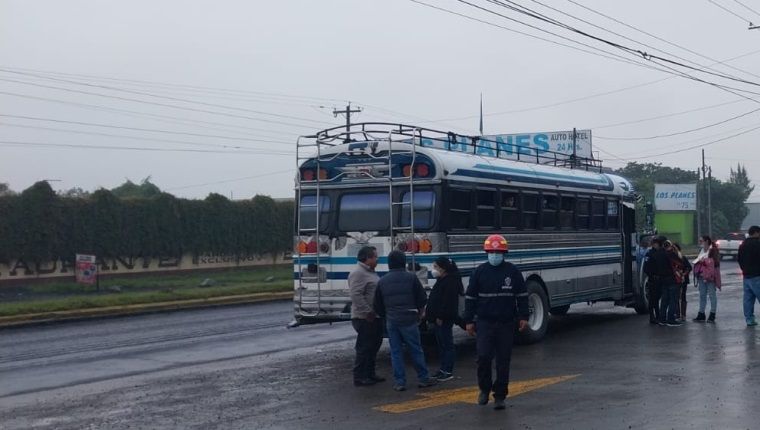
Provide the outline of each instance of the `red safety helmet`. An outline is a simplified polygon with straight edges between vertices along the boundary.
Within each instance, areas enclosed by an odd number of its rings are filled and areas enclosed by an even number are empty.
[[[504,237],[500,235],[495,234],[487,237],[484,243],[484,251],[489,252],[502,252],[506,253],[508,250],[508,242]]]

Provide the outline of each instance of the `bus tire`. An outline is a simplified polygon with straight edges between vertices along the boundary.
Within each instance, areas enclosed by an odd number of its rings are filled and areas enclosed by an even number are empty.
[[[569,310],[570,306],[571,305],[563,305],[565,306],[552,307],[550,311],[551,315],[558,316],[563,316],[567,314]]]
[[[528,326],[524,332],[517,332],[516,341],[519,344],[531,344],[542,340],[546,333],[548,327],[549,309],[548,297],[542,286],[538,281],[531,279],[526,282],[526,287],[528,294],[528,303],[530,311]]]

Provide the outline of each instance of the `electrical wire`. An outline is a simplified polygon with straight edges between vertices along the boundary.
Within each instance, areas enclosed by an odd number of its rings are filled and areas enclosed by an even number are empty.
[[[712,0],[708,0],[709,3],[711,3],[716,6],[730,14],[738,18],[744,22],[750,22],[750,21],[725,7]]]
[[[643,137],[609,137],[594,135],[594,138],[606,140],[624,140],[628,141],[635,140],[651,140],[687,134],[706,129],[745,117],[754,113],[760,112],[760,108],[758,108],[753,110],[707,125],[699,127],[671,133],[667,134],[647,136]]]
[[[259,152],[243,151],[231,151],[209,150],[198,149],[176,148],[160,148],[144,147],[122,146],[91,145],[58,143],[36,142],[0,140],[0,146],[29,147],[44,147],[57,148],[80,149],[115,150],[126,151],[168,152],[206,153],[225,154],[238,155],[242,154],[265,155],[283,155],[292,156],[292,154],[269,153],[263,154]]]
[[[293,172],[293,169],[286,169],[267,173],[243,177],[223,180],[211,182],[189,185],[176,187],[166,188],[167,191],[182,190],[182,189],[195,188],[232,182],[235,182],[252,179],[256,179],[264,177],[268,177],[286,173]]]
[[[742,2],[738,0],[734,0],[735,2],[756,15],[760,16],[760,12],[757,11],[751,8]]]
[[[634,124],[667,118],[715,108],[744,102],[747,100],[741,99],[701,107],[677,112],[639,119],[596,126],[590,127],[591,129],[596,130]]]

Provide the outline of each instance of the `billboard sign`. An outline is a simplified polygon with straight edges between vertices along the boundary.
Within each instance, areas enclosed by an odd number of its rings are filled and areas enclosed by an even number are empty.
[[[76,279],[77,283],[92,285],[96,283],[97,279],[97,273],[96,256],[92,255],[88,255],[76,254],[76,259],[75,263],[76,267]]]
[[[697,199],[696,184],[655,184],[655,209],[658,211],[693,211],[697,210]]]
[[[497,157],[497,149],[499,158],[511,159],[524,158],[528,156],[544,155],[548,157],[551,152],[562,154],[569,159],[574,153],[577,157],[592,159],[591,130],[575,130],[575,152],[573,146],[573,130],[568,131],[524,133],[520,134],[502,134],[481,136],[477,144],[476,154],[484,156]],[[469,137],[457,135],[453,140],[447,141],[421,138],[421,146],[428,147],[433,147],[457,151],[472,153],[472,143]]]

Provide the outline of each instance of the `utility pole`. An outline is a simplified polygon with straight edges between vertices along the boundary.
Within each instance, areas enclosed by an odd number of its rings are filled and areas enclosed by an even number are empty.
[[[701,174],[702,182],[702,186],[703,198],[707,193],[706,185],[707,185],[706,177],[705,152],[703,148],[702,151],[702,164],[701,168],[702,176]],[[703,215],[709,219],[709,217],[707,214],[707,210],[703,210]],[[709,204],[709,200],[706,199],[708,204]],[[703,207],[705,206],[703,202]]]
[[[346,120],[346,137],[344,140],[346,143],[351,141],[350,131],[351,123],[351,113],[359,113],[363,110],[361,108],[351,109],[351,105],[350,101],[344,110],[340,110],[334,109],[333,113],[336,118],[340,114],[345,114]]]
[[[697,236],[698,238],[702,236],[701,217],[701,206],[702,200],[699,196],[699,192],[701,187],[700,174],[700,170],[698,167],[696,171],[697,175],[697,231]]]
[[[708,193],[707,197],[708,201],[708,235],[712,238],[713,233],[712,230],[712,226],[711,203],[711,184],[712,180],[711,167],[708,167],[708,183],[707,185],[708,189]]]

